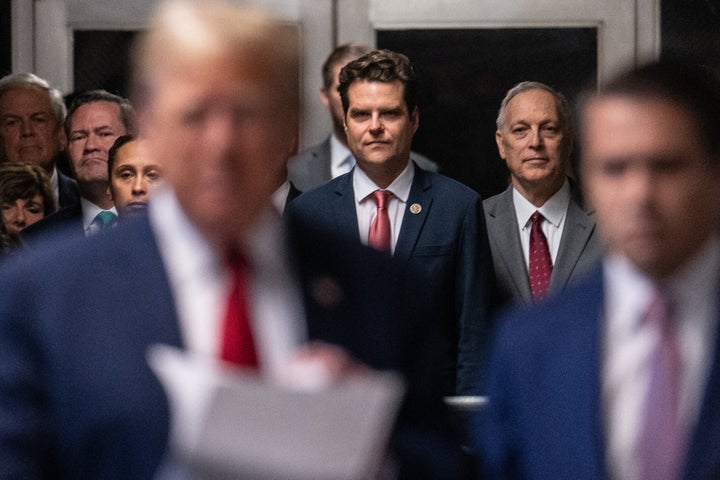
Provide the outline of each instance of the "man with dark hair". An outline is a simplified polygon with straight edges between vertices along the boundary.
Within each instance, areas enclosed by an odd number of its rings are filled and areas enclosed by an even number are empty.
[[[546,85],[538,82],[522,82],[510,89],[501,103],[497,119],[496,140],[500,156],[504,159],[510,172],[511,184],[504,192],[484,200],[483,204],[497,282],[504,301],[521,302],[528,304],[544,299],[546,295],[562,291],[570,282],[578,278],[599,260],[601,248],[592,210],[584,207],[578,186],[568,178],[573,139],[570,109],[563,95]]]
[[[289,178],[292,184],[302,191],[306,191],[342,174],[349,172],[355,164],[355,160],[348,146],[343,124],[343,109],[338,89],[339,82],[338,77],[341,68],[350,61],[370,51],[370,47],[357,44],[344,44],[335,48],[324,62],[322,69],[322,76],[323,84],[320,90],[320,99],[329,112],[332,120],[332,132],[323,142],[309,147],[294,157],[290,159],[288,166]],[[411,152],[411,158],[422,168],[429,171],[437,171],[438,167],[434,162],[415,152]]]
[[[60,91],[50,86],[47,81],[31,73],[18,73],[8,75],[0,79],[0,161],[5,161],[38,165],[46,171],[56,200],[61,208],[79,202],[79,195],[75,181],[56,169],[58,158],[66,148],[66,138],[62,129],[66,114],[66,108]]]
[[[487,332],[492,268],[480,197],[472,190],[449,178],[417,168],[410,156],[411,141],[420,121],[414,68],[407,57],[394,51],[371,51],[347,64],[339,74],[339,91],[344,111],[344,125],[349,147],[358,163],[352,171],[298,197],[289,207],[289,214],[324,225],[363,244],[370,245],[407,262],[418,272],[432,292],[432,299],[441,314],[438,320],[447,335],[439,340],[445,352],[445,393],[455,393],[456,379],[461,393],[480,375],[481,353]]]
[[[490,401],[476,433],[487,478],[662,479],[693,478],[720,478],[720,314],[720,234],[718,230],[720,186],[720,145],[717,128],[720,112],[720,91],[716,79],[697,67],[658,63],[632,70],[609,82],[599,93],[589,93],[580,110],[581,175],[607,249],[599,269],[546,304],[502,318],[491,357],[488,392]]]
[[[73,98],[65,123],[65,130],[71,167],[76,178],[80,195],[80,203],[62,209],[38,222],[23,232],[23,239],[31,245],[41,238],[45,238],[57,231],[66,229],[89,236],[109,228],[117,221],[117,210],[107,193],[108,183],[108,151],[119,136],[134,133],[136,128],[135,114],[130,102],[126,99],[102,90],[93,90],[81,93]]]

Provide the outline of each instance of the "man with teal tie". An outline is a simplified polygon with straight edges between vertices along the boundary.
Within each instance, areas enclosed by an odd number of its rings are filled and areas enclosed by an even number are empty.
[[[79,233],[81,228],[84,235],[89,236],[112,227],[117,222],[117,212],[113,202],[107,194],[108,180],[108,153],[114,142],[121,135],[131,134],[135,132],[135,113],[128,100],[102,90],[94,90],[79,94],[72,101],[65,124],[65,132],[68,142],[68,152],[72,169],[77,181],[80,194],[80,203],[64,208],[45,218],[24,232],[23,239],[30,244],[50,236],[60,230]]]

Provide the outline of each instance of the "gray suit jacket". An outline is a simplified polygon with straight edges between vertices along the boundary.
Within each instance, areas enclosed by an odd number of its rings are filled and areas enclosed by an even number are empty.
[[[288,165],[288,175],[290,180],[300,191],[305,192],[330,180],[331,178],[331,164],[330,137],[328,136],[326,140],[318,144],[309,147],[290,159]],[[428,158],[415,152],[411,152],[411,159],[421,168],[426,171],[439,172],[439,166]]]
[[[532,304],[532,298],[527,269],[522,251],[511,186],[503,192],[483,201],[483,206],[498,288],[505,302]],[[570,282],[575,280],[597,263],[600,257],[602,250],[592,211],[586,211],[581,204],[577,187],[571,183],[571,198],[556,260],[554,265],[549,288],[550,295],[563,291]]]

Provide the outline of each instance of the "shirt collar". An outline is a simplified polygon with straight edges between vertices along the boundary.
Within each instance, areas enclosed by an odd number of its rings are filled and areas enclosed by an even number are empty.
[[[81,209],[84,230],[87,231],[90,226],[99,212],[106,211],[83,197],[80,197]],[[117,216],[117,211],[114,206],[108,210]]]
[[[52,191],[55,196],[55,197],[59,205],[59,181],[58,172],[56,167],[53,167],[52,173],[50,177],[50,186]]]
[[[171,267],[180,279],[199,275],[218,275],[224,270],[221,252],[217,252],[199,231],[195,227],[183,211],[172,189],[168,187],[155,193],[148,207],[148,215],[161,251],[172,252],[162,256],[175,261]],[[279,259],[286,259],[288,254],[284,240],[285,236],[284,227],[280,215],[270,206],[257,223],[242,240],[247,260],[254,268],[265,269],[274,269]]]
[[[385,190],[390,191],[393,195],[403,203],[407,202],[414,177],[415,168],[413,163],[409,160],[407,166],[393,181]],[[372,193],[379,188],[365,173],[362,169],[357,167],[353,169],[353,186],[356,203],[360,203]]]
[[[707,304],[708,299],[715,299],[720,282],[720,236],[715,233],[681,269],[659,286],[667,292],[671,298],[676,310],[680,312],[694,310],[694,306]],[[607,298],[606,305],[614,311],[608,313],[615,316],[628,314],[629,318],[625,323],[626,328],[636,328],[657,286],[645,275],[637,269],[621,254],[608,254],[603,265]],[[681,315],[677,319],[681,321],[685,317]]]
[[[278,213],[282,214],[284,211],[290,191],[290,180],[285,180],[281,186],[272,194],[271,200],[273,205],[278,212]]]
[[[546,221],[558,228],[566,214],[568,206],[570,202],[570,188],[569,183],[566,179],[561,188],[540,207],[538,208],[529,201],[517,190],[513,186],[513,201],[519,225],[523,228],[527,227],[530,222],[530,218],[535,211],[540,211]]]
[[[344,170],[349,171],[355,164],[355,160],[350,150],[333,134],[330,137],[331,168],[333,172],[344,167]]]

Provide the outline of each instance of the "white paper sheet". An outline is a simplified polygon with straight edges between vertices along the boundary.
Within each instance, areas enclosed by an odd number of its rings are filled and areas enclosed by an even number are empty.
[[[148,361],[168,393],[171,413],[171,452],[175,462],[182,464],[188,478],[232,478],[314,480],[371,479],[383,461],[387,442],[404,390],[403,381],[396,374],[373,372],[321,388],[306,390],[291,389],[267,382],[252,373],[226,368],[211,360],[198,357],[173,347],[155,345],[148,353]]]

